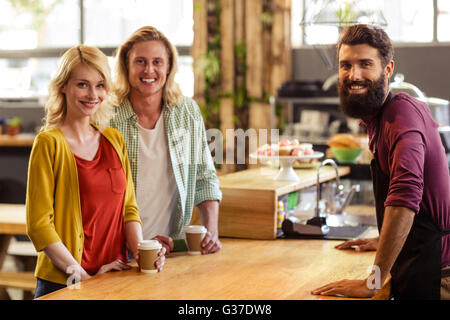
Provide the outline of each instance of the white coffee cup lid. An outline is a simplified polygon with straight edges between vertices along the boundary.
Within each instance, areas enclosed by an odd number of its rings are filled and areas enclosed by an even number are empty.
[[[162,247],[161,243],[159,241],[155,240],[144,240],[138,243],[138,249],[149,249],[147,250],[156,249],[161,249]]]
[[[207,231],[206,227],[205,227],[201,225],[190,225],[186,227],[185,230],[186,233],[206,233]]]

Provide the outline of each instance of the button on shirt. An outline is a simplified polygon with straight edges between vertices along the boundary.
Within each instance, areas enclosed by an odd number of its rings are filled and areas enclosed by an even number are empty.
[[[221,200],[222,194],[219,188],[219,183],[213,161],[208,146],[204,124],[200,111],[196,102],[188,97],[184,97],[183,103],[173,106],[164,105],[162,112],[162,118],[167,139],[171,165],[177,186],[178,195],[177,208],[173,220],[172,231],[170,236],[175,239],[184,237],[184,227],[190,223],[193,207],[206,200]],[[118,129],[123,135],[126,142],[135,189],[137,188],[137,181],[139,145],[139,133],[137,124],[138,118],[134,112],[129,99],[125,99],[116,109],[116,113],[110,124],[114,128]],[[151,171],[156,168],[146,168]]]

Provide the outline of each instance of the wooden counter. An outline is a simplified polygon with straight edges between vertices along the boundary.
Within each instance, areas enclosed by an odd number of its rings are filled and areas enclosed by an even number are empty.
[[[25,206],[22,204],[8,204],[0,203],[0,234],[7,234],[12,235],[17,234],[26,235],[26,215]]]
[[[375,252],[364,252],[358,253],[353,250],[338,250],[334,248],[338,241],[315,240],[253,240],[221,238],[223,246],[222,250],[214,254],[198,256],[190,256],[185,254],[168,257],[162,271],[157,274],[145,274],[138,272],[137,266],[128,271],[110,272],[79,283],[79,289],[69,287],[42,297],[40,299],[96,299],[141,300],[151,299],[164,300],[254,300],[279,300],[342,299],[337,297],[326,297],[310,295],[310,291],[329,282],[345,279],[364,279],[368,274],[368,267],[373,264]]]
[[[31,147],[34,141],[35,136],[34,134],[30,134],[22,133],[24,134],[19,134],[15,136],[10,136],[5,134],[1,135],[0,136],[0,147]]]
[[[13,242],[13,235],[26,235],[26,214],[25,205],[21,204],[8,204],[0,203],[0,300],[5,299],[11,299],[5,288],[18,288],[24,290],[24,299],[32,299],[34,290],[36,283],[33,272],[36,264],[36,256],[37,254],[31,244],[27,242]],[[25,272],[10,271],[10,272],[2,270],[4,262],[8,253],[14,255],[21,263]],[[11,243],[16,243],[12,247]]]
[[[26,215],[25,206],[21,204],[6,204],[0,203],[0,271],[6,257],[9,245],[12,238],[14,234],[22,235],[26,235]]]
[[[219,232],[220,236],[253,239],[275,239],[277,234],[277,218],[276,211],[278,198],[289,193],[310,187],[316,185],[317,177],[317,168],[309,169],[299,169],[295,170],[299,178],[298,182],[274,180],[279,170],[274,168],[262,167],[261,168],[246,170],[219,176],[220,186],[223,196],[220,206],[219,213]],[[330,166],[326,166],[321,169],[320,182],[328,181],[336,178],[335,170]],[[349,167],[339,167],[338,174],[341,176],[350,173]]]

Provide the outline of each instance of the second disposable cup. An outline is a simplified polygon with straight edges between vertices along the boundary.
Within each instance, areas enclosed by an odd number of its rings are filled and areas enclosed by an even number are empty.
[[[139,261],[140,271],[144,273],[156,273],[157,271],[155,264],[158,258],[158,254],[162,246],[157,240],[144,240],[138,243],[139,257]]]
[[[204,226],[200,225],[191,225],[186,227],[185,231],[187,244],[188,246],[188,254],[193,255],[200,255],[201,253],[201,244],[206,234],[207,230]]]

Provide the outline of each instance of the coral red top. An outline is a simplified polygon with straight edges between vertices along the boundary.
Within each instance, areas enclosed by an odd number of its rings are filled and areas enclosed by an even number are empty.
[[[75,155],[77,165],[83,228],[84,234],[84,247],[81,265],[90,275],[96,274],[100,267],[119,259],[127,263],[127,255],[123,209],[123,204],[126,185],[126,177],[120,160],[115,150],[106,138],[102,135],[97,153],[91,162]]]

